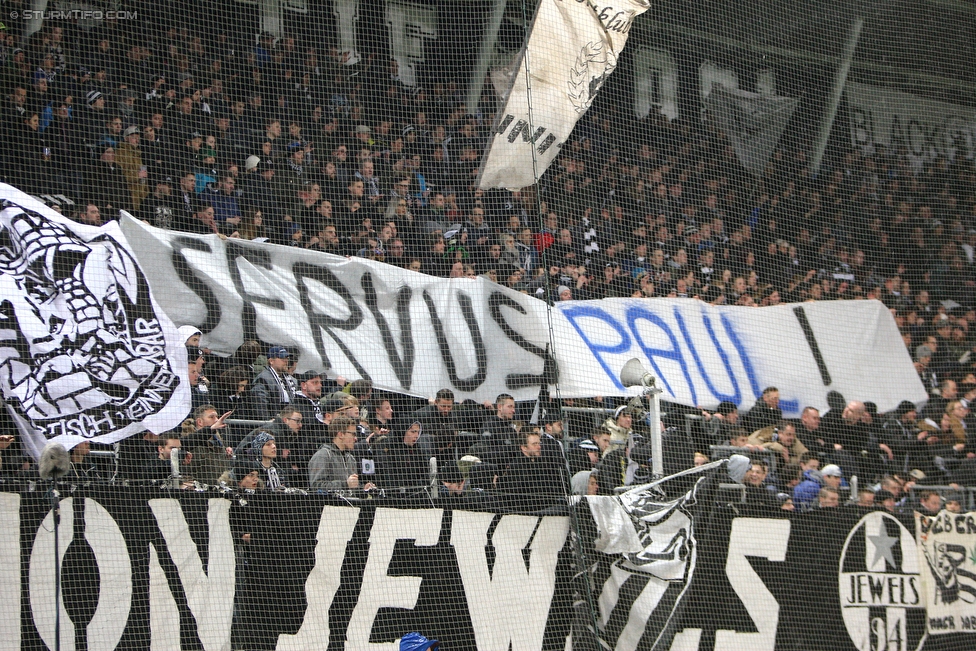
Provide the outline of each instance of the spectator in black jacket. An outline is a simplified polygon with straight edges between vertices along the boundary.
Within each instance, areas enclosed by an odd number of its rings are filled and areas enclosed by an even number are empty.
[[[424,427],[419,420],[407,419],[395,427],[395,431],[382,442],[378,450],[378,484],[385,489],[411,489],[426,486],[429,482],[429,456],[425,455],[418,442]]]
[[[157,456],[149,460],[142,470],[142,478],[147,480],[162,481],[172,478],[172,456],[174,452],[182,447],[181,438],[174,430],[167,433],[160,435],[157,444]],[[192,486],[189,475],[184,466],[191,462],[193,456],[187,452],[181,460],[180,469],[180,474],[183,478],[182,487],[188,488]]]
[[[447,436],[454,437],[457,430],[456,420],[454,411],[455,407],[454,393],[449,389],[441,389],[436,393],[433,405],[428,405],[416,411],[413,416],[424,426],[418,443],[428,456],[432,455],[436,447],[436,439]]]
[[[783,419],[782,411],[779,407],[779,391],[776,387],[770,386],[763,390],[761,397],[749,411],[742,422],[742,426],[750,433],[760,429],[774,425]]]
[[[495,403],[496,412],[494,416],[488,418],[483,427],[483,433],[489,448],[488,458],[482,460],[497,464],[500,469],[504,469],[510,462],[518,457],[519,449],[519,433],[514,426],[515,404],[514,397],[504,393],[497,396]]]
[[[568,479],[565,472],[554,471],[554,466],[543,459],[542,444],[538,433],[527,429],[519,439],[519,453],[513,457],[507,469],[499,480],[499,490],[504,493],[531,496],[560,496],[569,494]]]

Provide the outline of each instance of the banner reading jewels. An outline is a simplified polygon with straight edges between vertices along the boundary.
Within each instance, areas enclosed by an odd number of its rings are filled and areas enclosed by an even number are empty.
[[[709,509],[714,496],[700,484],[670,502],[651,489],[620,498],[599,497],[512,514],[512,503],[488,494],[451,500],[367,500],[351,503],[327,496],[261,492],[246,495],[114,486],[75,487],[60,503],[61,647],[64,651],[107,649],[258,649],[282,651],[357,649],[396,651],[398,638],[413,630],[438,639],[445,649],[551,651],[604,648],[616,651],[920,651],[969,651],[974,645],[962,619],[923,599],[926,561],[909,529],[912,517],[848,505],[801,514],[746,503]],[[55,649],[55,534],[49,494],[25,488],[24,492],[0,492],[0,594],[6,613],[0,620],[0,651]],[[968,529],[971,515],[943,514],[929,523],[952,528],[933,535],[934,542]],[[932,619],[954,623],[955,630],[933,630]]]
[[[929,517],[916,512],[915,516],[923,597],[927,612],[927,630],[929,634],[943,634],[963,632],[976,633],[976,513],[954,513],[942,510],[937,516]]]

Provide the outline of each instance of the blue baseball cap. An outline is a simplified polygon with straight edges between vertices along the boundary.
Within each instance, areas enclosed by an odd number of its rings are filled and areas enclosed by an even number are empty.
[[[427,651],[431,649],[437,649],[440,643],[435,639],[429,639],[417,632],[411,632],[404,635],[401,639],[399,647],[399,651]]]
[[[290,358],[290,353],[285,347],[281,346],[270,346],[267,357],[270,359],[275,358]]]

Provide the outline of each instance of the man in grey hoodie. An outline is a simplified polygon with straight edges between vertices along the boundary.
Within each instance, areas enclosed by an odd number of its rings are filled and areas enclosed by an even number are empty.
[[[352,453],[357,439],[355,421],[345,416],[336,416],[330,424],[328,431],[332,438],[331,442],[325,444],[314,454],[309,462],[309,487],[314,490],[335,491],[354,496],[363,496],[363,492],[375,488],[373,483],[360,484],[356,458]]]

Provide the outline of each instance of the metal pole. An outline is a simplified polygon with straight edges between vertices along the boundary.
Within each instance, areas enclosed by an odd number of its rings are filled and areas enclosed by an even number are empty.
[[[809,168],[810,173],[816,175],[819,171],[846,82],[852,62],[854,53],[864,24],[864,18],[856,17],[850,31],[844,47],[840,63],[835,75],[834,84],[821,124],[817,140],[814,146]]]
[[[61,585],[59,547],[60,504],[60,500],[56,482],[52,486],[51,492],[53,505],[54,535],[54,569],[55,591],[55,636],[54,651],[60,651],[61,647],[60,605],[61,599]]]
[[[482,38],[476,66],[470,75],[466,99],[466,108],[469,113],[475,113],[479,104],[486,76],[494,51],[500,27],[505,11],[507,0],[495,0],[493,11],[486,25],[485,32]]]
[[[664,476],[663,461],[663,453],[662,434],[660,426],[660,395],[663,390],[656,386],[649,386],[644,393],[650,397],[650,405],[649,414],[651,419],[650,426],[652,450],[652,473],[655,479]]]

